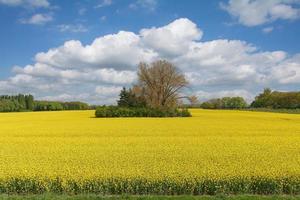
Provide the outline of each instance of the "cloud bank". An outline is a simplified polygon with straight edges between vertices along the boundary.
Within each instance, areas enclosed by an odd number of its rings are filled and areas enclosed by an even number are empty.
[[[47,8],[51,5],[50,4],[47,0],[0,0],[0,4],[2,4],[10,6],[23,6],[27,7],[42,8]]]
[[[291,55],[283,51],[263,51],[253,45],[244,41],[220,39],[209,41],[201,41],[203,31],[191,20],[184,18],[180,18],[162,27],[154,27],[142,29],[137,33],[125,31],[119,31],[118,33],[105,35],[97,38],[90,44],[83,44],[77,40],[66,41],[63,45],[35,54],[34,63],[23,66],[14,66],[13,71],[15,75],[4,80],[0,80],[0,93],[32,93],[39,99],[62,100],[80,100],[95,104],[104,104],[114,103],[122,86],[128,86],[136,81],[136,70],[139,62],[151,62],[158,59],[166,59],[174,63],[190,79],[190,87],[184,92],[198,94],[200,101],[212,97],[240,95],[251,101],[254,95],[265,87],[280,88],[296,88],[300,83],[300,54]]]
[[[300,18],[300,11],[299,7],[300,1],[298,0],[262,0],[264,1],[258,0],[229,0],[228,4],[222,3],[220,4],[222,9],[226,11],[232,16],[237,19],[238,22],[246,26],[255,26],[260,25],[274,21],[279,20],[294,20]]]

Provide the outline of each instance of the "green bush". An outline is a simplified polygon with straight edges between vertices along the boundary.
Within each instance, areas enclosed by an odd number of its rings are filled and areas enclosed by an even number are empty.
[[[96,117],[102,118],[123,117],[189,117],[191,116],[190,112],[186,109],[172,109],[164,110],[145,107],[137,108],[132,108],[113,106],[101,106],[97,108],[95,113]]]

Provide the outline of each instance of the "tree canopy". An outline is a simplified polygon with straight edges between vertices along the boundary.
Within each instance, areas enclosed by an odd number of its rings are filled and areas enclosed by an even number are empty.
[[[267,88],[262,92],[262,93],[255,97],[255,100],[251,103],[251,107],[258,108],[263,108],[282,109],[291,109],[300,108],[300,92],[286,92],[272,91],[271,89]]]
[[[138,95],[143,96],[146,101],[147,105],[154,108],[169,108],[176,107],[179,99],[181,98],[180,95],[181,90],[189,84],[185,77],[183,73],[180,72],[176,66],[169,62],[164,60],[160,60],[150,64],[144,63],[140,63],[138,67],[138,82],[135,88],[139,91]]]

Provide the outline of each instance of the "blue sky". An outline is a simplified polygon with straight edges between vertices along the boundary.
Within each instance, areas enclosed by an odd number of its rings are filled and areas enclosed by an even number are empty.
[[[0,23],[1,27],[0,44],[0,93],[31,93],[41,99],[66,100],[76,99],[95,103],[110,103],[114,101],[121,86],[132,84],[135,80],[135,74],[136,65],[141,61],[151,62],[156,59],[168,59],[177,65],[191,80],[191,90],[186,92],[198,94],[200,100],[225,95],[240,95],[250,100],[265,87],[270,87],[281,90],[299,90],[300,80],[300,0],[268,0],[264,1],[254,0],[218,0],[208,1],[189,0],[185,1],[177,0],[66,0],[0,0]],[[101,42],[93,43],[97,38]],[[111,39],[102,39],[111,36]],[[117,34],[121,32],[129,34]],[[132,55],[127,52],[132,51]]]

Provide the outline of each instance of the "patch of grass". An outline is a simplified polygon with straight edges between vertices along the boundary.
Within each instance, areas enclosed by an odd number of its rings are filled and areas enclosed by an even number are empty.
[[[130,180],[121,178],[107,179],[75,180],[68,180],[64,181],[58,178],[55,179],[39,180],[32,178],[14,178],[0,181],[0,193],[7,194],[41,194],[45,193],[64,194],[74,195],[81,194],[115,195],[129,194],[132,195],[213,195],[224,194],[231,195],[248,194],[271,195],[278,195],[282,194],[291,195],[296,195],[300,194],[300,178],[289,177],[278,179],[267,178],[259,177],[261,178],[243,179],[241,178],[216,180],[212,179],[198,179],[174,180],[168,179],[156,180],[152,180],[132,178]]]
[[[214,196],[101,196],[92,194],[78,195],[72,195],[74,196],[66,195],[44,194],[42,195],[0,195],[0,200],[166,200],[204,200],[300,200],[300,196],[262,196],[254,195],[256,196],[249,195],[227,196],[220,195]]]

